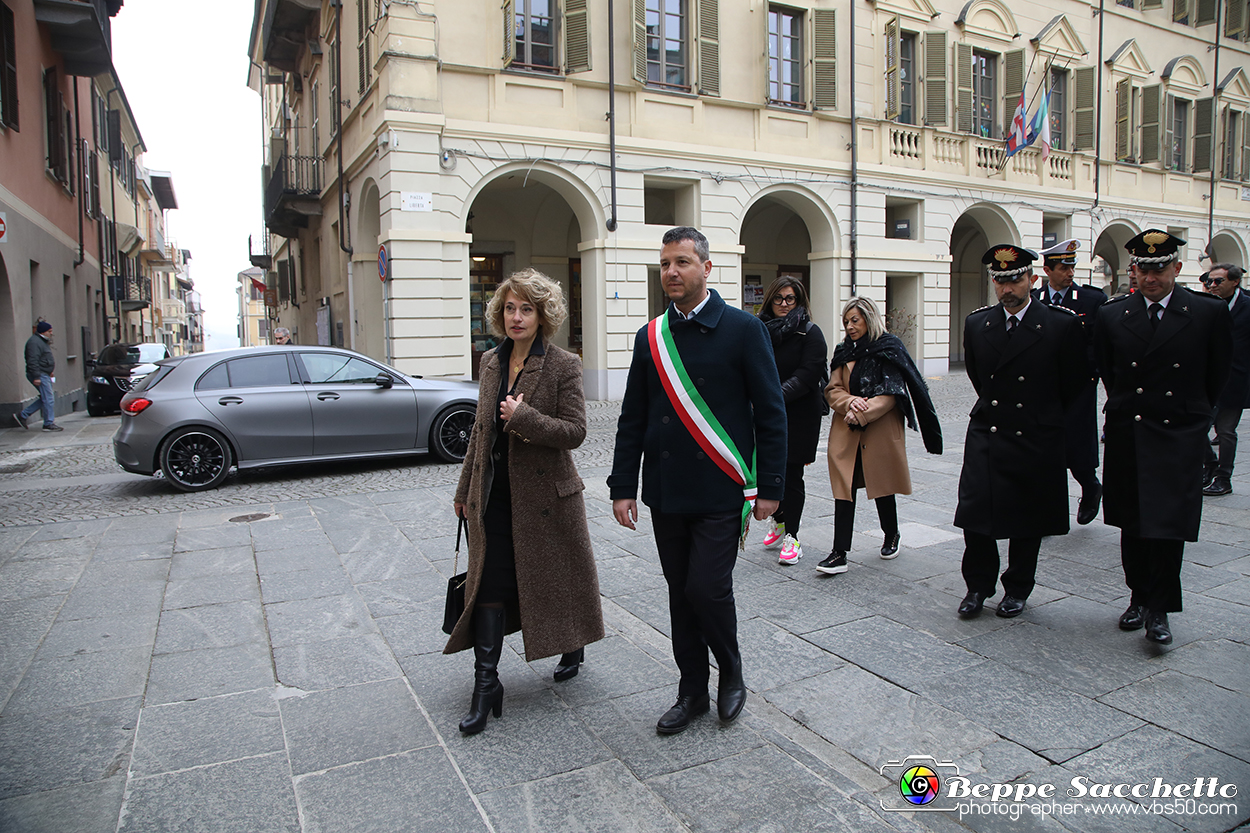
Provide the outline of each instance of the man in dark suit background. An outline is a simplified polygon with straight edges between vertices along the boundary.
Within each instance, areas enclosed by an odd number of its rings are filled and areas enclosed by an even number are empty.
[[[1118,625],[1123,630],[1145,629],[1149,641],[1167,645],[1173,639],[1167,614],[1182,610],[1180,574],[1185,541],[1197,541],[1202,509],[1201,480],[1211,414],[1231,367],[1231,320],[1226,303],[1175,284],[1182,267],[1179,249],[1186,242],[1159,229],[1147,229],[1126,243],[1139,290],[1135,293],[1110,300],[1098,310],[1095,333],[1099,372],[1107,392],[1104,459],[1104,522],[1121,529],[1121,560],[1131,600]]]
[[[737,620],[731,575],[745,530],[748,485],[730,476],[735,448],[738,464],[755,470],[754,518],[764,520],[776,511],[784,490],[787,420],[770,338],[761,320],[726,303],[706,282],[712,268],[707,238],[694,228],[680,227],[665,233],[660,258],[662,287],[672,303],[661,318],[638,331],[618,424],[612,473],[608,479],[614,516],[622,526],[635,529],[640,461],[642,465],[642,499],[650,508],[657,549],[668,588],[674,657],[681,673],[677,701],[657,722],[658,734],[676,734],[687,728],[691,719],[709,710],[709,648],[719,668],[718,710],[721,721],[734,721],[745,703],[746,691],[736,633]],[[705,433],[696,428],[709,412],[720,431]],[[669,367],[674,360],[684,368],[684,380]],[[730,449],[727,457],[714,452],[719,447]],[[674,388],[685,392],[674,401]]]
[[[965,544],[962,571],[968,591],[957,611],[962,619],[978,615],[986,598],[994,595],[1000,565],[997,539],[1009,538],[1008,568],[1002,575],[1004,594],[996,614],[1007,619],[1020,614],[1033,587],[1042,536],[1067,534],[1069,523],[1064,428],[1064,412],[1090,377],[1084,339],[1079,322],[1071,310],[1034,301],[1030,294],[1035,253],[1013,245],[998,245],[988,250],[983,258],[1000,303],[972,312],[965,321],[964,340],[967,373],[978,395],[969,419],[954,525],[964,530]]]
[[[1202,278],[1207,291],[1227,302],[1232,320],[1232,332],[1233,344],[1231,373],[1216,405],[1214,419],[1218,448],[1218,455],[1207,445],[1203,494],[1207,496],[1220,496],[1232,493],[1231,481],[1237,444],[1237,432],[1243,409],[1250,403],[1250,298],[1241,287],[1243,269],[1231,263],[1222,263],[1212,266],[1209,273]]]
[[[1077,515],[1078,524],[1089,524],[1097,515],[1103,490],[1098,478],[1097,376],[1093,371],[1095,363],[1092,349],[1095,312],[1108,299],[1104,292],[1092,286],[1074,284],[1074,269],[1080,242],[1070,238],[1040,252],[1047,281],[1033,292],[1033,297],[1045,304],[1066,307],[1077,314],[1087,346],[1087,361],[1092,373],[1078,395],[1066,412],[1065,447],[1068,468],[1082,489]]]

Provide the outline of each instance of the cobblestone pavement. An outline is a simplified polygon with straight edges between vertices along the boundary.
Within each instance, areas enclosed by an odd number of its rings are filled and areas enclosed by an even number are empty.
[[[1116,531],[1097,522],[1043,542],[1036,589],[1021,617],[959,620],[961,536],[951,525],[971,388],[957,373],[930,380],[947,441],[943,456],[926,455],[917,437],[908,435],[914,494],[898,500],[903,545],[898,559],[883,561],[871,501],[861,501],[849,573],[829,578],[812,569],[831,545],[833,504],[822,459],[808,469],[803,562],[782,567],[754,528],[734,574],[748,698],[742,718],[727,727],[708,714],[678,737],[657,737],[653,724],[676,696],[665,589],[647,522],[631,533],[612,522],[606,486],[618,403],[589,402],[590,435],[576,456],[584,480],[607,631],[574,681],[553,683],[551,658],[527,664],[520,634],[509,637],[501,664],[505,710],[478,736],[458,734],[472,682],[472,656],[441,654],[443,591],[454,568],[451,494],[459,469],[424,459],[276,468],[235,474],[217,491],[183,495],[160,480],[122,473],[110,460],[116,418],[64,417],[65,433],[0,430],[0,832],[346,831],[804,831],[1216,833],[1250,825],[1250,643],[1250,454],[1241,454],[1233,495],[1205,500],[1201,542],[1185,547],[1185,612],[1171,616],[1177,642],[1162,649],[1114,624],[1126,603]],[[927,763],[944,786],[924,813],[905,798],[904,770]]]

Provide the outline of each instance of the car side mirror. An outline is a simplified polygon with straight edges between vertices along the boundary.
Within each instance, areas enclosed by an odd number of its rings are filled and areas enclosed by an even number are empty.
[[[390,375],[385,373],[379,373],[374,381],[377,386],[388,389],[393,387],[394,381]]]

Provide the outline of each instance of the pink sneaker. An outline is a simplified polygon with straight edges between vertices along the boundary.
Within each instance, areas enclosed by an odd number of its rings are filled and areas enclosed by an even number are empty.
[[[801,545],[793,536],[786,534],[783,539],[783,543],[779,558],[779,563],[790,565],[797,563],[803,556]]]
[[[779,546],[785,533],[785,522],[778,524],[770,517],[768,520],[769,525],[763,540],[763,546],[768,547]]]

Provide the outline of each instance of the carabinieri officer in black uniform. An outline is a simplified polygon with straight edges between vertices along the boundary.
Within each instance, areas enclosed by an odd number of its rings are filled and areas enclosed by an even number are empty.
[[[1062,306],[1076,313],[1088,346],[1087,359],[1092,373],[1065,414],[1065,448],[1068,468],[1082,489],[1077,515],[1077,524],[1088,525],[1097,515],[1103,490],[1097,476],[1098,460],[1097,391],[1096,361],[1093,352],[1093,330],[1096,310],[1108,299],[1104,292],[1092,286],[1074,284],[1074,269],[1080,241],[1068,238],[1040,252],[1047,281],[1033,291],[1033,297],[1044,304]]]
[[[1035,252],[1008,244],[991,247],[983,257],[1000,303],[972,312],[964,323],[965,368],[979,398],[970,412],[954,525],[964,530],[965,544],[962,569],[968,592],[958,609],[960,618],[978,616],[986,599],[995,593],[999,560],[996,539],[1009,538],[1008,569],[1001,575],[1004,593],[996,615],[1007,618],[1020,615],[1033,588],[1041,537],[1066,534],[1069,529],[1068,496],[1064,452],[1064,412],[1090,377],[1081,325],[1069,309],[1034,302],[1030,296]]]
[[[1187,242],[1159,229],[1147,229],[1126,243],[1138,292],[1112,299],[1098,310],[1095,334],[1099,369],[1108,397],[1105,409],[1104,522],[1121,529],[1121,562],[1132,597],[1118,624],[1124,630],[1146,629],[1146,639],[1166,645],[1173,639],[1166,613],[1182,611],[1180,578],[1184,543],[1197,541],[1201,517],[1203,463],[1212,410],[1230,373],[1232,348],[1231,319],[1226,302],[1175,284],[1182,267],[1179,248]]]

